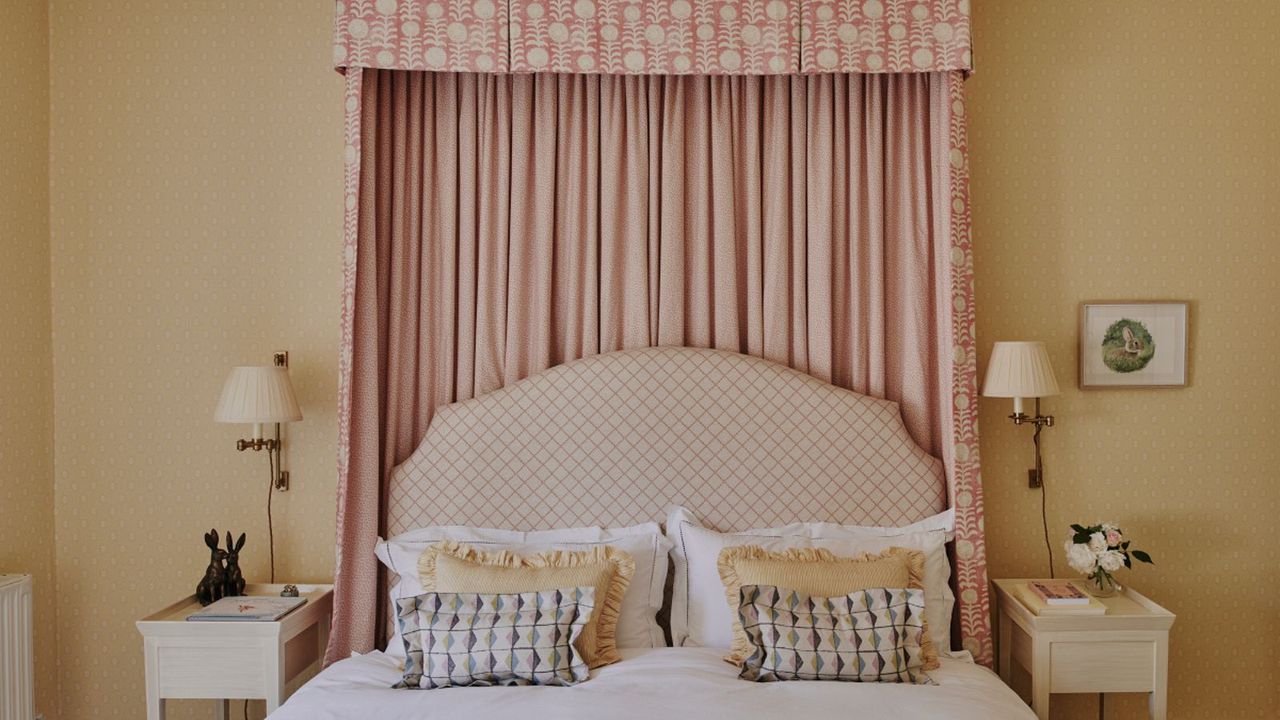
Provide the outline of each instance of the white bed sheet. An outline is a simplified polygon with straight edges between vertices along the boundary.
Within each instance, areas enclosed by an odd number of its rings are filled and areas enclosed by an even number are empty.
[[[812,720],[865,718],[981,720],[1035,718],[1027,706],[989,670],[962,660],[942,659],[942,669],[931,673],[938,686],[865,683],[819,682],[754,683],[737,679],[735,669],[720,658],[724,651],[707,648],[623,649],[623,661],[593,672],[590,680],[575,687],[488,687],[429,690],[389,690],[400,677],[397,660],[377,651],[335,663],[297,691],[269,720],[318,720],[360,718],[383,720],[440,720],[460,718],[554,718],[566,720],[689,720],[709,718],[778,717]]]

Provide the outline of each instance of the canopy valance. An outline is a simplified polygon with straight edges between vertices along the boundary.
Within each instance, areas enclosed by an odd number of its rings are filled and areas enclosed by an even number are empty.
[[[336,3],[334,63],[340,70],[350,67],[463,72],[754,75],[837,73],[926,72],[972,69],[968,0],[341,0]]]

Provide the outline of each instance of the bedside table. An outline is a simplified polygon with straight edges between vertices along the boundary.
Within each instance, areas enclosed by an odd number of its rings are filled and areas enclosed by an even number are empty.
[[[1032,677],[1032,708],[1041,720],[1048,719],[1050,694],[1057,693],[1149,692],[1149,716],[1157,720],[1166,718],[1167,688],[1168,635],[1176,616],[1128,587],[1120,596],[1098,599],[1108,607],[1106,615],[1071,615],[1037,616],[1021,603],[1014,590],[1015,586],[1028,582],[1025,578],[993,581],[998,612],[997,648],[999,674],[1006,684],[1010,684],[1013,661],[1025,667]],[[1076,586],[1084,589],[1083,582],[1075,581]]]
[[[190,622],[184,618],[202,608],[193,595],[135,623],[144,640],[148,720],[163,720],[166,699],[191,698],[216,699],[216,718],[227,718],[227,699],[265,699],[269,714],[286,699],[286,684],[322,658],[328,641],[332,603],[332,585],[298,585],[300,594],[308,599],[305,604],[275,622],[237,621]],[[245,595],[279,595],[284,584],[247,585]]]

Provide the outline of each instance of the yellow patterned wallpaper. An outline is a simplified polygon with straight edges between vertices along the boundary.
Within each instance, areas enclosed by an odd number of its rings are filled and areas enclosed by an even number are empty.
[[[1129,574],[1135,585],[1175,611],[1171,704],[1173,718],[1268,717],[1277,706],[1276,644],[1255,639],[1276,636],[1280,577],[1272,519],[1280,515],[1277,431],[1265,414],[1280,402],[1273,373],[1280,280],[1272,235],[1277,223],[1277,60],[1268,50],[1280,28],[1269,0],[1051,3],[1008,0],[975,7],[978,72],[970,83],[979,328],[984,352],[996,338],[1046,339],[1066,390],[1048,406],[1062,421],[1045,435],[1050,511],[1056,532],[1073,520],[1120,521],[1160,563]],[[57,640],[64,684],[60,718],[137,718],[142,712],[141,644],[132,622],[194,587],[206,559],[199,535],[212,524],[250,532],[245,561],[250,578],[263,577],[265,460],[232,449],[241,428],[212,423],[213,404],[228,366],[266,361],[275,348],[289,348],[305,420],[290,431],[294,490],[276,497],[279,576],[318,581],[331,575],[341,191],[341,79],[328,70],[331,5],[310,0],[210,3],[199,0],[52,0],[52,260],[59,613],[75,619]],[[1076,304],[1080,299],[1165,296],[1193,300],[1192,388],[1177,391],[1079,392],[1074,389]],[[1042,574],[1038,496],[1024,487],[1030,437],[1003,420],[1007,404],[984,400],[983,445],[992,575]],[[1055,719],[1094,716],[1091,696],[1055,700]],[[1109,704],[1109,717],[1140,717],[1141,699],[1125,696]],[[14,330],[0,324],[0,344],[16,332],[41,342],[38,320]],[[18,423],[40,443],[38,402]],[[24,366],[23,390],[39,394],[40,365]],[[176,717],[204,715],[208,708],[189,702],[173,704]],[[34,281],[19,304],[40,309],[43,289]],[[11,377],[8,351],[0,352],[0,383]],[[112,648],[109,663],[83,648]],[[33,513],[49,496],[36,485]]]
[[[0,44],[12,64],[0,76],[0,105],[4,116],[0,128],[0,309],[0,411],[0,573],[20,573],[33,575],[36,634],[37,705],[53,720],[56,710],[56,656],[52,629],[55,619],[52,370],[50,326],[48,100],[47,8],[42,3],[0,2]]]
[[[276,348],[292,351],[292,375],[305,418],[287,431],[293,490],[275,496],[277,568],[280,580],[325,581],[332,576],[342,208],[342,78],[329,68],[332,2],[233,0],[53,0],[52,5],[52,237],[57,549],[60,617],[69,618],[58,639],[64,719],[130,718],[143,715],[142,644],[132,622],[193,591],[209,558],[201,535],[211,527],[249,533],[242,559],[249,580],[266,578],[266,457],[233,448],[248,427],[215,424],[212,412],[228,370],[236,364],[269,364]],[[179,701],[170,717],[208,717],[209,705]]]
[[[1280,512],[1280,426],[1270,416],[1280,405],[1280,321],[1279,204],[1275,197],[1280,171],[1280,63],[1273,49],[1280,30],[1280,2],[1256,0],[1208,3],[1196,0],[1052,2],[975,2],[976,73],[969,83],[980,368],[995,339],[1046,340],[1064,393],[1045,403],[1061,424],[1044,432],[1049,518],[1058,545],[1069,522],[1112,520],[1122,525],[1157,562],[1121,576],[1179,615],[1172,632],[1170,716],[1178,719],[1275,718],[1280,712],[1280,658],[1274,638],[1280,635],[1280,534],[1274,527]],[[1191,387],[1177,390],[1076,390],[1077,303],[1118,297],[1192,300]],[[1010,401],[982,400],[982,445],[991,576],[1044,575],[1038,494],[1026,488],[1026,470],[1032,463],[1030,431],[1007,422]],[[1064,696],[1053,701],[1054,719],[1097,717],[1095,696]],[[1127,696],[1107,702],[1109,718],[1146,717],[1142,697]],[[1057,547],[1058,571],[1070,573]]]

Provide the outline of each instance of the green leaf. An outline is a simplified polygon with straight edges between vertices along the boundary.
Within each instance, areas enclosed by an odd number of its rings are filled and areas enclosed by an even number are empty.
[[[1126,568],[1131,568],[1132,564],[1128,553],[1125,553],[1123,557],[1124,557],[1124,564]]]
[[[1071,529],[1077,533],[1083,533],[1087,532],[1086,528],[1081,525],[1077,524],[1071,524]]]
[[[1130,541],[1126,541],[1122,543],[1122,548],[1126,550],[1128,550],[1128,549],[1130,545]]]
[[[1090,534],[1086,532],[1079,532],[1074,535],[1073,539],[1073,543],[1078,544],[1087,544],[1090,539]]]
[[[1134,558],[1142,562],[1150,564],[1154,564],[1148,553],[1140,550],[1134,550],[1130,552]]]

